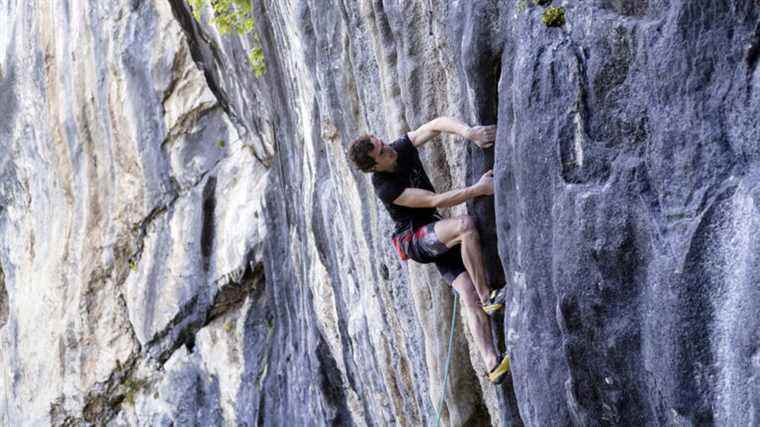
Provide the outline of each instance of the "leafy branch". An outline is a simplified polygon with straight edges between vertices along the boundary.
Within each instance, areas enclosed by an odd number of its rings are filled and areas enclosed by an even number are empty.
[[[192,9],[193,15],[198,22],[201,22],[202,11],[207,8],[211,8],[213,15],[209,22],[218,29],[221,35],[225,35],[233,32],[243,36],[253,33],[254,46],[248,53],[248,62],[257,78],[261,77],[266,71],[266,65],[262,48],[258,35],[255,31],[255,22],[252,15],[252,9],[250,0],[187,0]]]

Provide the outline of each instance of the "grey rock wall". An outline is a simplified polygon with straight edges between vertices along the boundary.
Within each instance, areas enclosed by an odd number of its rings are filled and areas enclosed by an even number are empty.
[[[531,6],[507,20],[498,136],[504,143],[497,146],[497,217],[500,250],[513,284],[509,341],[515,360],[515,388],[523,420],[534,425],[554,424],[559,420],[570,424],[755,425],[760,420],[758,346],[758,207],[758,83],[757,61],[760,9],[756,1],[661,2],[657,1],[567,3],[567,23],[562,29],[549,29],[538,22],[539,9]]]
[[[0,158],[2,181],[2,233],[3,307],[9,312],[0,332],[0,365],[4,366],[0,402],[0,425],[105,423],[129,408],[140,408],[174,366],[185,366],[178,349],[199,347],[197,332],[205,327],[220,329],[235,337],[245,329],[234,322],[241,313],[224,311],[210,324],[219,296],[240,282],[249,270],[262,277],[263,232],[261,189],[265,186],[267,169],[261,160],[271,157],[259,136],[240,124],[230,105],[241,109],[255,93],[240,90],[234,101],[224,101],[209,84],[202,66],[190,55],[196,49],[175,17],[169,2],[39,2],[32,4],[4,2],[2,6],[2,119]],[[145,417],[161,409],[168,396],[158,394],[157,403],[144,411]],[[220,375],[204,369],[204,380]],[[179,390],[180,382],[169,382],[169,389]]]
[[[253,39],[218,34],[205,18],[198,24],[183,0],[31,2],[0,1],[0,310],[0,425],[334,425],[433,425],[441,392],[447,393],[441,420],[449,425],[756,424],[760,418],[757,203],[760,6],[756,1],[554,1],[567,12],[563,28],[547,28],[534,1],[253,1],[268,73],[256,80],[246,61]],[[484,151],[456,138],[444,137],[421,150],[434,184],[440,190],[464,186],[492,167],[496,173],[496,197],[453,208],[446,215],[476,214],[487,256],[489,281],[508,285],[509,309],[495,334],[513,356],[512,379],[499,388],[489,384],[469,333],[458,315],[449,384],[442,386],[453,296],[433,267],[398,263],[387,238],[392,226],[365,176],[350,168],[344,153],[350,139],[369,131],[387,140],[442,114],[499,126],[496,148]]]

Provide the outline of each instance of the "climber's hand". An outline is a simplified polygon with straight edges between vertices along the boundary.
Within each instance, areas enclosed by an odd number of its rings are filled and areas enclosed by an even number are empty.
[[[483,148],[487,148],[493,145],[496,135],[496,125],[484,126],[478,126],[470,127],[466,138],[476,143],[479,147]]]
[[[480,195],[484,196],[488,196],[494,194],[493,181],[493,173],[491,169],[485,173],[481,177],[476,185],[480,191]]]

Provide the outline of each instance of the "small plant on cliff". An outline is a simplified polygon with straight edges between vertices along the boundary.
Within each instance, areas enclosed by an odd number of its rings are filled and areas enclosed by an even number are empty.
[[[553,0],[533,0],[533,3],[538,6],[545,6],[549,5],[552,1]]]
[[[249,63],[253,70],[257,78],[262,76],[266,71],[266,62],[265,64],[263,49],[260,47],[256,47],[250,51],[248,55],[248,59]]]
[[[266,65],[264,60],[263,51],[258,35],[255,31],[255,22],[252,16],[252,9],[250,0],[187,0],[191,7],[193,15],[198,22],[200,22],[203,9],[210,7],[213,13],[213,17],[208,21],[217,28],[221,35],[225,35],[229,33],[234,32],[242,36],[252,35],[254,46],[248,53],[249,64],[257,78],[261,77],[266,71]]]
[[[123,384],[125,391],[125,401],[131,406],[133,406],[135,402],[135,395],[148,387],[148,380],[136,379],[128,378]]]
[[[233,321],[229,321],[225,323],[223,328],[226,333],[228,333],[228,334],[233,332],[235,327],[235,323]]]
[[[545,8],[542,18],[543,23],[548,27],[559,27],[565,24],[565,16],[564,9],[560,7],[550,7],[546,9]]]

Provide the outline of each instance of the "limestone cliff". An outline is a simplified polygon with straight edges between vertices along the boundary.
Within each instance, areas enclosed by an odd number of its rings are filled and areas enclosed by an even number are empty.
[[[198,23],[183,0],[34,1],[0,0],[0,343],[0,425],[422,425],[436,422],[453,296],[433,267],[398,262],[387,237],[392,227],[366,176],[352,169],[344,154],[354,135],[370,131],[387,140],[442,114],[472,123],[498,123],[497,145],[486,152],[455,137],[444,137],[421,150],[433,183],[440,190],[467,185],[492,167],[496,174],[496,196],[445,212],[476,215],[488,259],[489,281],[508,285],[508,312],[498,330],[513,358],[512,379],[499,388],[489,384],[460,315],[442,420],[449,425],[756,424],[760,421],[760,186],[760,115],[760,3],[754,0],[641,0],[547,1],[254,0],[253,12],[268,71],[256,79],[247,60],[253,37],[222,35],[208,22],[208,10]],[[548,6],[564,8],[565,25],[547,28],[541,17]]]

